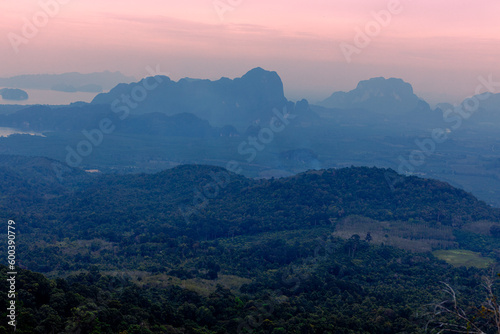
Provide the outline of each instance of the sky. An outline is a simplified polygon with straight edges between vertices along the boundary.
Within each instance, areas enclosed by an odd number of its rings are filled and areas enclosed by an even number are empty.
[[[416,94],[433,104],[439,102],[457,103],[474,93],[480,76],[500,79],[500,2],[493,0],[470,1],[458,0],[301,0],[274,1],[252,0],[139,0],[72,0],[0,1],[0,77],[47,73],[117,71],[140,78],[148,75],[147,67],[159,68],[174,81],[184,77],[216,79],[223,77],[235,78],[258,66],[278,73],[283,80],[286,96],[292,100],[307,98],[313,103],[325,99],[333,92],[353,90],[359,81],[379,76],[400,78],[412,84]]]

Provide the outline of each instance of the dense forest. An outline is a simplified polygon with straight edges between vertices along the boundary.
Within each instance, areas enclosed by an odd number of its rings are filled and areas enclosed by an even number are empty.
[[[167,286],[141,281],[134,283],[128,275],[102,275],[95,266],[88,271],[65,278],[48,279],[40,274],[21,269],[18,278],[18,333],[275,333],[437,333],[443,322],[467,327],[467,323],[447,314],[436,314],[435,305],[448,299],[443,282],[450,284],[457,291],[461,307],[488,333],[496,333],[491,314],[481,312],[481,306],[487,297],[481,283],[486,271],[472,268],[453,268],[429,254],[414,254],[385,246],[375,246],[364,240],[327,240],[304,238],[305,243],[289,245],[287,239],[278,235],[247,248],[232,248],[232,256],[218,241],[201,242],[196,253],[188,251],[183,260],[190,259],[206,272],[206,280],[216,280],[218,275],[234,273],[252,278],[237,290],[232,291],[218,284],[212,289],[191,289],[185,284],[172,284]],[[6,282],[2,280],[2,310],[6,309]],[[197,273],[179,271],[169,274],[189,277]],[[5,276],[6,268],[2,266],[1,277]]]
[[[389,169],[358,167],[309,171],[288,178],[272,179],[249,179],[219,167],[198,165],[184,165],[155,174],[98,174],[71,168],[51,159],[2,155],[0,162],[0,208],[7,218],[16,221],[19,274],[17,278],[18,318],[17,332],[28,333],[431,333],[451,325],[468,326],[468,322],[437,310],[436,305],[449,299],[446,288],[453,288],[468,319],[488,333],[494,333],[493,315],[481,307],[489,297],[483,286],[484,279],[495,275],[494,263],[500,261],[499,212],[466,192],[439,181],[402,176]],[[473,264],[449,265],[432,251],[460,251],[473,253]],[[2,267],[2,313],[6,315],[7,267]]]

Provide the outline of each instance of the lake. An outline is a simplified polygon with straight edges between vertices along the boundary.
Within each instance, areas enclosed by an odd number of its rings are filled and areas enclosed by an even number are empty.
[[[32,132],[28,132],[19,130],[12,128],[4,127],[0,127],[0,137],[7,137],[13,134],[26,134],[40,136],[44,137],[43,136],[41,133]]]
[[[29,97],[27,100],[19,101],[11,100],[7,100],[0,98],[0,104],[4,104],[31,105],[35,104],[54,105],[66,105],[77,101],[90,102],[99,93],[73,92],[63,92],[50,90],[30,89],[21,89],[28,93]],[[0,89],[5,88],[9,88],[7,87],[0,87]]]

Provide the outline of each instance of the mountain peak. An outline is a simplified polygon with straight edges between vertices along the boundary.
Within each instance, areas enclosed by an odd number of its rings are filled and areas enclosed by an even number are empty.
[[[239,126],[243,129],[257,120],[262,120],[270,118],[274,108],[279,109],[283,108],[287,101],[284,95],[283,83],[277,73],[257,67],[249,71],[240,78],[231,79],[223,78],[216,81],[184,78],[175,83],[166,77],[155,78],[160,85],[148,92],[148,98],[137,103],[137,107],[130,111],[135,114],[140,114],[152,112],[160,112],[170,115],[181,113],[191,113],[210,122],[213,126],[223,126],[228,124]],[[115,87],[110,92],[97,95],[91,103],[96,104],[110,104],[116,101],[120,101],[122,94],[130,96],[135,87],[149,81],[153,82],[152,78],[145,78],[142,82],[129,84],[122,84]]]
[[[273,71],[267,71],[260,67],[258,67],[249,71],[241,77],[241,80],[253,83],[255,89],[263,90],[280,98],[284,99],[284,90],[282,81],[277,72]]]
[[[319,103],[322,107],[345,109],[362,109],[383,114],[392,113],[400,114],[410,112],[416,109],[421,109],[430,110],[428,104],[415,95],[411,85],[403,80],[398,78],[392,78],[376,77],[366,80],[360,81],[355,89],[348,92],[335,92],[330,97]]]
[[[268,71],[260,67],[257,67],[250,70],[244,75],[243,74],[242,78],[253,78],[265,76],[277,75],[277,73],[273,71]]]
[[[378,91],[384,93],[390,93],[397,92],[405,94],[413,94],[413,87],[408,83],[399,78],[392,78],[377,77],[366,80],[360,81],[358,84],[356,89],[366,90],[370,89]]]

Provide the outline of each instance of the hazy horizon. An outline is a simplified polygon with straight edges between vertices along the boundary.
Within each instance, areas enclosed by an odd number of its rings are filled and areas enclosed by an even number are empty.
[[[108,1],[104,3],[93,0],[87,2],[47,0],[41,2],[0,4],[5,18],[0,24],[0,31],[4,37],[0,43],[0,51],[3,55],[0,78],[26,74],[116,71],[139,78],[147,76],[146,67],[159,67],[174,80],[186,77],[216,80],[222,77],[237,78],[256,66],[277,72],[283,80],[287,97],[293,100],[305,98],[314,103],[327,97],[333,92],[352,90],[359,81],[379,76],[400,78],[412,84],[417,95],[432,104],[443,102],[457,103],[474,94],[480,76],[500,77],[497,61],[500,48],[497,15],[500,3],[485,0],[480,5],[466,1],[414,2],[408,0],[394,1],[359,1],[326,3],[319,1],[305,3],[297,1],[275,2],[251,1],[193,1],[189,4],[155,0],[146,0],[139,9],[133,2]]]
[[[52,90],[37,89],[21,88],[29,94],[29,99],[20,101],[12,100],[7,100],[0,98],[0,104],[9,104],[30,105],[34,104],[61,105],[69,104],[75,102],[85,102],[90,103],[96,95],[101,93],[77,92],[64,92]],[[285,96],[288,100],[296,102],[302,99],[306,99],[313,104],[323,101],[333,93],[338,91],[334,91],[324,94],[318,91],[295,89],[288,89],[284,81],[284,88]],[[457,105],[469,96],[457,97],[457,99],[452,101],[450,100],[436,98],[436,99],[429,98],[426,94],[420,94],[415,90],[415,94],[426,101],[433,107],[439,103],[449,103]],[[22,75],[54,74],[64,74],[69,72],[63,73],[26,73]],[[357,85],[357,82],[355,85],[339,91],[346,92],[355,89]],[[187,77],[174,78],[170,75],[170,79],[177,81]],[[243,73],[236,77],[229,78],[234,79],[242,76],[246,73]],[[196,77],[198,78],[188,77],[191,79],[208,79]],[[218,80],[226,76],[210,80],[214,81]],[[135,79],[137,82],[144,78]],[[0,89],[5,88],[12,88],[10,87],[0,87]],[[372,78],[366,78],[361,80],[367,80]],[[110,90],[105,90],[102,92],[107,92]],[[89,74],[94,72],[80,74]],[[390,77],[384,77],[387,79]]]

